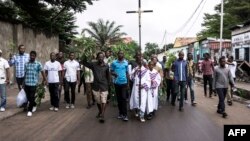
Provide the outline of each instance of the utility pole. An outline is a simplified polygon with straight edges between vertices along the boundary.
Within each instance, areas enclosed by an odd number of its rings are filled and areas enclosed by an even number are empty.
[[[221,58],[222,54],[222,47],[223,43],[222,45],[223,33],[223,23],[224,9],[224,0],[221,0],[221,13],[220,26],[220,46],[219,53]]]
[[[141,0],[138,0],[138,11],[127,11],[126,13],[130,14],[131,13],[138,13],[139,27],[139,46],[140,52],[142,55],[141,42],[141,14],[144,13],[149,13],[154,11],[152,10],[141,10]],[[140,71],[139,80],[139,106],[141,103],[141,69],[138,71]],[[141,65],[142,65],[142,63],[141,61]],[[140,60],[143,61],[142,59]]]

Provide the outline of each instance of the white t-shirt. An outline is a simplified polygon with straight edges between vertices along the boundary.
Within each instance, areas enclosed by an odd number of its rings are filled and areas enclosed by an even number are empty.
[[[9,65],[8,61],[2,58],[0,58],[0,84],[4,84],[6,80],[6,69],[9,68]]]
[[[77,80],[77,71],[78,71],[80,70],[80,66],[78,62],[74,60],[70,61],[72,60],[67,60],[69,61],[64,62],[64,70],[66,70],[65,77],[68,82],[76,82]]]
[[[228,67],[231,73],[233,78],[236,78],[236,74],[235,76],[237,64],[236,61],[231,62],[235,65],[228,65]]]
[[[57,61],[51,62],[52,61],[48,61],[45,63],[44,70],[47,71],[48,71],[48,83],[59,83],[60,79],[59,81],[59,74],[58,72],[62,70],[61,64]]]

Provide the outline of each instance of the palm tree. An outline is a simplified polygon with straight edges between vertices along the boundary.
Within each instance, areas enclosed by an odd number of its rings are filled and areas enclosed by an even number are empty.
[[[104,19],[99,19],[96,23],[94,22],[88,22],[88,24],[90,28],[86,28],[82,30],[82,34],[84,34],[86,32],[92,37],[93,37],[96,42],[97,46],[102,50],[103,49],[105,49],[111,45],[119,41],[121,41],[121,37],[124,35],[126,35],[126,33],[122,32],[120,32],[120,30],[123,26],[121,25],[115,26],[115,22],[113,21],[111,22],[107,20],[107,21],[102,20]]]

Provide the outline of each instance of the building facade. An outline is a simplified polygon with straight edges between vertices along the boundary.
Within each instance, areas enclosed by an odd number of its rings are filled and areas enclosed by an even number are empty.
[[[250,62],[250,20],[242,25],[238,25],[232,28],[231,27],[232,33],[232,39],[233,55],[236,60],[244,61]]]

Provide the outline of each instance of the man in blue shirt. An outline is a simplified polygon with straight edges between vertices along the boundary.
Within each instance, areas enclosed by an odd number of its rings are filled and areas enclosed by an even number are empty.
[[[25,62],[26,64],[29,60],[30,59],[29,54],[25,53],[25,46],[23,45],[19,45],[18,48],[19,53],[10,58],[9,62],[10,66],[16,65],[15,66],[16,76],[16,80],[18,85],[19,91],[21,90],[24,79],[24,70]]]
[[[124,53],[121,51],[119,51],[118,54],[118,59],[114,61],[113,62],[111,65],[111,74],[115,77],[114,80],[115,89],[117,97],[119,113],[118,119],[123,119],[124,121],[128,121],[127,112],[127,96],[128,80],[128,63],[124,58]]]
[[[171,102],[174,107],[175,103],[176,97],[180,92],[179,111],[181,111],[183,110],[183,103],[184,99],[185,89],[187,78],[187,63],[184,59],[183,61],[184,55],[184,53],[183,52],[179,52],[179,58],[173,63],[174,71],[174,75],[175,89],[174,96],[172,98],[172,102]]]
[[[40,62],[36,61],[36,57],[37,55],[36,51],[31,51],[30,54],[30,58],[29,62],[25,64],[24,70],[25,74],[24,81],[24,89],[26,93],[27,98],[29,103],[27,116],[30,117],[32,116],[32,112],[35,112],[36,110],[35,95],[37,86],[39,82],[39,73],[41,72],[43,79],[43,84],[47,83],[46,82],[46,79],[45,74],[42,68],[42,66]]]

